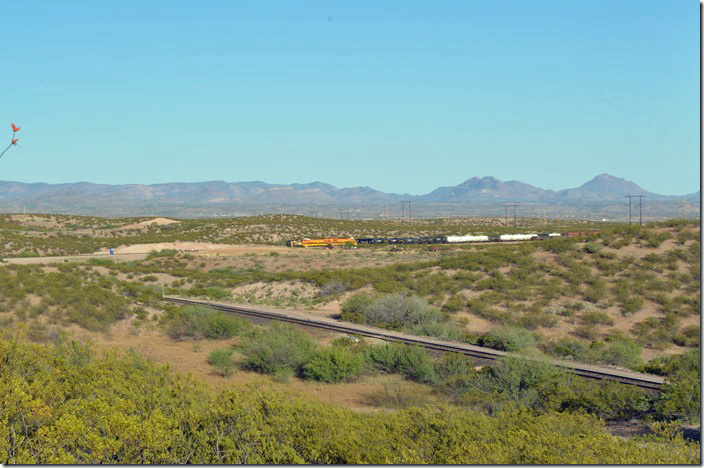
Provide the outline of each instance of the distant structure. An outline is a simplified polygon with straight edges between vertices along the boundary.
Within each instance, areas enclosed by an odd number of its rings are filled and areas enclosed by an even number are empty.
[[[632,198],[639,198],[639,223],[642,227],[642,198],[646,196],[644,195],[626,195],[625,197],[629,199],[629,224],[632,224]]]
[[[513,207],[513,209],[514,227],[518,226],[517,225],[516,214],[516,207],[520,205],[514,204],[504,204],[505,210],[505,225],[508,226],[508,207]]]
[[[407,218],[409,221],[410,222],[412,218],[411,209],[411,205],[412,201],[410,200],[402,200],[404,201],[400,201],[401,205],[401,221],[403,221],[406,217],[406,212],[407,214]]]

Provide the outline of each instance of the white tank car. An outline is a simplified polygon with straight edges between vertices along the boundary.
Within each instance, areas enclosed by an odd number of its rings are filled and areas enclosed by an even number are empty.
[[[466,236],[447,236],[447,242],[450,243],[478,242],[488,242],[489,240],[488,236],[474,236],[468,235]]]
[[[548,235],[551,237],[558,237],[563,235],[560,233],[549,233]]]
[[[537,237],[537,235],[535,234],[506,234],[499,237],[500,241],[517,241],[530,240]]]

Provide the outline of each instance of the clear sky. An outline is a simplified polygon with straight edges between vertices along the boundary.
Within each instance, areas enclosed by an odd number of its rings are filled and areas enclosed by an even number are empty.
[[[475,175],[522,181],[547,189],[572,188],[604,172],[630,180],[655,193],[679,195],[699,190],[699,2],[695,0],[530,0],[442,0],[134,1],[21,0],[1,3],[0,143],[11,138],[10,121],[20,125],[20,148],[12,148],[0,161],[0,180],[31,182],[161,183],[216,180],[284,183],[322,181],[341,187],[366,185],[388,192],[422,194],[444,185],[455,185]]]

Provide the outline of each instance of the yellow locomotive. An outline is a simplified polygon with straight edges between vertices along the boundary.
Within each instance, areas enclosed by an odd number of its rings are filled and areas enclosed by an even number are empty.
[[[350,245],[357,246],[357,241],[353,238],[331,238],[307,239],[307,238],[300,241],[290,240],[286,242],[287,246],[292,247],[323,247],[345,245]]]

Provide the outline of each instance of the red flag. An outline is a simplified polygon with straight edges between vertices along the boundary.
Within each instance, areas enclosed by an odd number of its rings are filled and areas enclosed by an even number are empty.
[[[10,124],[12,125],[13,132],[18,132],[20,129],[20,127],[16,127],[14,123]]]

